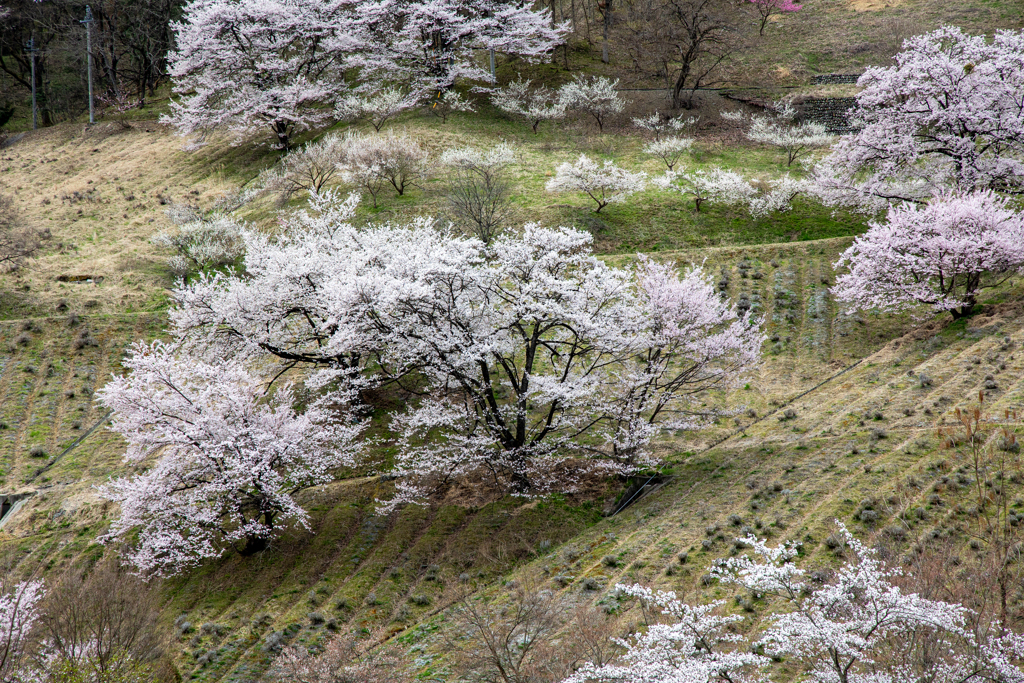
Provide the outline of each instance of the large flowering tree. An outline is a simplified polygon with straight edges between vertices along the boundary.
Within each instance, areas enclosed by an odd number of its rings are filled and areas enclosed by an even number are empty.
[[[214,129],[224,128],[242,137],[267,128],[273,132],[278,146],[287,149],[293,132],[329,123],[335,103],[346,93],[345,58],[355,46],[349,35],[349,14],[344,0],[191,0],[183,9],[183,20],[172,25],[176,38],[176,49],[169,54],[170,72],[178,98],[172,99],[169,120],[183,135],[202,137]]]
[[[941,191],[952,189],[963,192],[990,188],[1003,193],[1024,193],[1024,68],[1024,30],[1000,30],[991,38],[966,35],[958,28],[948,27],[909,39],[891,67],[869,67],[857,83],[862,88],[850,118],[861,130],[843,138],[815,170],[820,194],[829,203],[876,210],[898,200],[922,201]]]
[[[634,272],[609,267],[590,254],[591,236],[580,231],[529,226],[520,234],[500,236],[490,244],[440,231],[428,220],[356,230],[349,222],[355,203],[337,203],[315,196],[315,208],[296,217],[282,238],[249,235],[244,276],[212,275],[180,288],[172,316],[180,342],[193,352],[278,362],[282,369],[302,366],[313,372],[317,384],[339,382],[358,387],[409,381],[424,395],[392,425],[403,443],[393,467],[410,486],[396,501],[420,499],[424,483],[485,470],[506,490],[527,494],[573,489],[568,459],[610,472],[628,472],[651,462],[645,448],[657,425],[693,427],[704,413],[690,404],[693,398],[732,381],[757,360],[762,337],[756,325],[722,302],[699,268],[680,278],[673,270],[647,263]]]
[[[956,319],[969,314],[981,290],[996,286],[1024,267],[1024,215],[1013,210],[1006,199],[988,190],[964,195],[946,193],[921,206],[907,203],[890,209],[885,221],[870,223],[870,229],[842,254],[836,266],[850,269],[837,278],[833,293],[838,300],[848,302],[857,308],[903,309],[924,304],[940,311],[948,310]]]
[[[267,395],[267,379],[244,366],[238,359],[209,360],[180,353],[173,347],[160,343],[136,343],[125,362],[128,374],[115,378],[97,393],[102,404],[114,410],[112,426],[128,443],[125,461],[149,468],[140,475],[115,479],[101,488],[102,495],[120,504],[120,515],[104,538],[108,541],[139,535],[126,556],[142,574],[170,575],[221,554],[234,545],[243,555],[265,550],[283,523],[306,524],[307,515],[292,497],[298,490],[332,480],[337,469],[353,463],[358,428],[347,424],[336,408],[346,397],[330,391],[319,400],[310,400],[302,412],[295,410],[296,397],[288,384]]]
[[[527,60],[542,58],[562,42],[567,26],[553,26],[548,10],[534,10],[531,2],[519,0],[346,0],[355,18],[352,27],[361,44],[348,63],[357,69],[362,81],[399,83],[427,97],[449,87],[458,79],[492,81],[491,74],[475,59],[474,50],[485,49],[516,55]]]
[[[397,471],[412,481],[484,470],[513,492],[526,494],[573,490],[575,483],[564,464],[571,459],[590,462],[590,469],[626,473],[653,463],[646,448],[657,428],[693,428],[704,414],[691,400],[712,388],[726,386],[757,360],[762,337],[757,327],[720,299],[699,268],[681,278],[665,267],[645,263],[638,274],[608,267],[590,254],[591,235],[573,230],[528,226],[521,235],[499,237],[486,252],[475,242],[464,253],[465,263],[442,262],[435,254],[416,258],[422,265],[405,277],[409,292],[385,302],[371,314],[389,348],[418,363],[430,382],[430,394],[415,409],[397,418],[396,425],[406,442],[395,462]]]

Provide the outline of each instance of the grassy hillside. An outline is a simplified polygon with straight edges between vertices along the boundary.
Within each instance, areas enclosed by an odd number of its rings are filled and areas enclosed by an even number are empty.
[[[992,440],[1005,409],[1024,408],[1024,280],[1017,277],[986,297],[982,312],[967,320],[843,313],[828,292],[838,254],[865,228],[866,219],[798,200],[793,211],[755,222],[740,210],[713,206],[697,214],[683,197],[652,188],[595,215],[584,196],[547,194],[543,186],[558,164],[586,154],[654,175],[662,170],[624,120],[602,135],[582,120],[534,133],[480,105],[478,114],[453,116],[446,125],[420,111],[392,123],[436,154],[451,146],[512,141],[519,147],[515,199],[520,219],[589,229],[600,257],[621,266],[641,251],[677,265],[702,264],[722,291],[763,318],[767,337],[763,362],[743,386],[724,398],[734,412],[703,433],[663,433],[655,448],[666,463],[654,489],[614,516],[634,482],[596,482],[582,495],[531,501],[453,495],[435,507],[409,507],[387,517],[374,515],[374,503],[392,484],[375,477],[354,476],[300,494],[311,515],[311,530],[290,529],[270,550],[250,559],[232,555],[159,585],[174,663],[186,681],[252,681],[260,676],[282,644],[316,645],[334,633],[351,632],[402,643],[424,678],[443,679],[449,663],[441,633],[451,601],[467,591],[503,599],[511,582],[540,585],[580,603],[599,605],[623,626],[637,617],[611,590],[617,581],[641,582],[676,590],[694,601],[724,597],[729,591],[702,579],[713,561],[738,551],[732,538],[746,532],[805,543],[804,563],[828,567],[839,560],[829,542],[835,518],[900,561],[941,540],[970,560],[970,532],[976,525],[963,454],[942,447],[936,429],[952,424],[955,407],[973,405],[984,391]],[[217,138],[197,152],[183,152],[180,139],[152,120],[62,126],[27,134],[0,152],[0,192],[11,196],[26,223],[51,231],[45,250],[22,270],[0,274],[0,493],[35,493],[0,525],[0,549],[14,554],[14,573],[52,577],[68,565],[112,552],[94,543],[118,511],[96,495],[95,486],[128,470],[120,458],[123,446],[93,398],[134,340],[161,336],[173,278],[151,236],[169,225],[164,213],[171,201],[206,206],[244,185],[279,158],[269,149]],[[898,32],[952,20],[973,30],[1022,24],[1011,0],[993,0],[956,8],[930,0],[826,0],[776,22],[762,40],[739,55],[728,77],[738,84],[795,85],[814,73],[852,70],[882,60]],[[740,105],[708,96],[689,168],[724,166],[761,179],[787,172],[779,153],[747,144],[716,113]],[[363,202],[357,217],[363,223],[443,213],[444,174],[436,170],[403,197],[383,193],[377,210]],[[1024,517],[1024,467],[1015,454],[1004,473],[987,472],[991,485],[1009,489],[1013,508]],[[277,199],[263,196],[239,213],[261,229],[276,230]],[[612,73],[647,87],[620,61],[604,67],[584,48],[571,53],[573,67]],[[663,107],[662,93],[635,93],[633,112]],[[756,603],[744,608],[755,621],[765,605]],[[555,81],[565,75],[546,67],[541,75]],[[1024,592],[1012,597],[1019,613]]]
[[[935,427],[950,423],[952,408],[972,402],[991,373],[998,387],[987,391],[993,416],[1024,401],[1024,319],[1020,285],[1008,287],[965,325],[942,318],[921,324],[895,317],[839,317],[822,281],[831,277],[829,264],[847,240],[713,249],[660,256],[684,262],[700,255],[736,299],[744,294],[765,317],[771,341],[762,368],[728,400],[743,411],[705,434],[666,436],[658,446],[672,476],[662,487],[614,517],[602,519],[622,490],[613,487],[581,499],[526,502],[509,498],[484,504],[410,508],[385,518],[373,515],[373,502],[389,484],[361,477],[306,492],[302,498],[313,516],[313,532],[290,531],[273,549],[255,559],[231,556],[164,585],[166,626],[177,635],[176,664],[192,680],[249,680],[265,668],[280,643],[315,643],[337,631],[364,630],[381,638],[398,635],[421,656],[426,671],[442,672],[445,662],[435,630],[443,625],[443,609],[461,590],[494,591],[510,578],[540,582],[579,601],[619,607],[608,591],[616,581],[638,581],[681,590],[692,598],[711,598],[723,590],[700,582],[711,561],[731,551],[731,538],[748,526],[773,538],[805,541],[811,563],[834,561],[824,542],[834,517],[847,522],[862,537],[895,541],[905,550],[933,528],[961,534],[972,521],[940,482],[961,464],[953,453],[939,451]],[[1,532],[21,556],[19,570],[51,569],[103,551],[90,543],[114,513],[90,488],[120,468],[118,439],[100,429],[60,460],[53,459],[65,444],[101,417],[87,395],[113,369],[127,341],[159,333],[159,315],[86,317],[76,326],[97,343],[79,348],[65,318],[39,319],[0,327],[0,348],[15,345],[2,364],[5,487],[39,491]],[[858,522],[862,499],[873,499],[881,517],[869,523]],[[665,572],[683,550],[690,553],[686,564]],[[29,483],[40,464],[53,465]],[[923,373],[933,378],[927,387],[918,380]],[[16,342],[25,333],[33,338],[27,345]],[[1010,481],[1024,495],[1023,479]],[[48,455],[32,457],[37,444]],[[796,415],[780,421],[787,408]]]

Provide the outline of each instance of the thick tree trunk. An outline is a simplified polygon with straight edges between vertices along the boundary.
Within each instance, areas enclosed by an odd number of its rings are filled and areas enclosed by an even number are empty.
[[[289,141],[288,126],[286,122],[282,121],[276,121],[273,125],[274,132],[277,137],[280,148],[286,153],[289,149]]]
[[[271,510],[263,514],[263,520],[262,524],[266,529],[266,533],[261,536],[247,536],[245,546],[239,551],[242,556],[250,556],[266,550],[270,545],[270,538],[274,525],[274,514]]]
[[[974,296],[968,298],[964,306],[958,308],[950,309],[950,312],[955,320],[959,320],[970,316],[976,303]]]
[[[673,87],[673,108],[678,109],[684,107],[682,100],[682,92],[684,92],[686,80],[689,74],[689,65],[688,63],[681,68],[681,69],[678,77]],[[689,101],[692,103],[692,94]]]
[[[265,538],[247,537],[245,546],[239,551],[242,556],[250,556],[266,550],[269,546],[269,540]]]

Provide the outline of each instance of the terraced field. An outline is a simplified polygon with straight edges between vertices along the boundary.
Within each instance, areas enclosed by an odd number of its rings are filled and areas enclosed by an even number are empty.
[[[315,643],[334,631],[358,629],[382,638],[397,636],[418,654],[424,673],[445,665],[435,633],[443,624],[445,606],[465,590],[488,592],[511,578],[542,582],[581,601],[597,601],[616,613],[622,609],[608,589],[617,581],[647,582],[709,597],[721,591],[700,581],[710,561],[731,551],[730,539],[745,529],[807,543],[812,561],[831,561],[822,543],[834,517],[848,522],[862,535],[885,533],[906,551],[918,535],[937,529],[953,534],[971,522],[944,481],[960,464],[953,453],[938,451],[937,425],[949,424],[952,408],[971,403],[984,390],[991,415],[1024,405],[1024,306],[1020,284],[1005,287],[976,317],[954,326],[948,316],[917,322],[906,317],[842,315],[828,293],[834,259],[849,240],[840,239],[660,255],[683,265],[699,258],[723,292],[765,319],[768,338],[764,363],[745,386],[727,397],[736,413],[701,435],[667,434],[659,445],[669,476],[657,489],[612,518],[601,514],[619,507],[618,490],[594,491],[588,500],[504,501],[407,509],[384,519],[373,514],[374,499],[390,485],[375,478],[348,479],[303,494],[313,516],[312,531],[291,530],[273,549],[255,558],[230,557],[165,584],[167,626],[177,635],[175,662],[186,679],[209,681],[248,681],[256,677],[285,643]],[[3,493],[38,492],[0,529],[0,538],[19,552],[19,571],[54,570],[78,556],[103,552],[93,541],[113,512],[91,488],[122,469],[119,440],[101,425],[72,449],[64,451],[105,416],[91,398],[132,340],[160,335],[161,314],[72,317],[0,322],[0,438]],[[878,518],[859,522],[863,499],[870,499]],[[684,566],[675,559],[681,551],[689,554]]]

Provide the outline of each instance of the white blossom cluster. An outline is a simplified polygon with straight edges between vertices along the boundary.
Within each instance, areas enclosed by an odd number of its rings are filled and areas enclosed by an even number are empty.
[[[963,195],[950,191],[921,206],[908,203],[890,208],[885,220],[870,223],[869,231],[855,239],[854,244],[842,254],[836,266],[849,268],[837,280],[833,292],[837,300],[847,302],[857,309],[902,310],[925,304],[937,311],[950,311],[955,318],[968,314],[974,306],[980,291],[997,285],[1024,269],[1024,213],[1015,210],[1010,202],[989,190]]]
[[[978,680],[1018,683],[1024,680],[1024,637],[995,623],[986,628],[971,620],[972,612],[961,605],[928,599],[899,588],[900,570],[888,566],[837,521],[849,559],[820,587],[796,564],[800,544],[786,543],[773,548],[754,536],[738,539],[752,553],[720,561],[710,576],[743,588],[754,600],[771,599],[780,604],[748,640],[730,627],[744,619],[741,615],[719,615],[725,599],[695,607],[680,601],[673,592],[657,591],[638,585],[616,585],[617,594],[635,597],[662,617],[628,639],[616,640],[626,651],[615,663],[602,665],[586,664],[564,682],[707,683],[726,681],[733,683],[776,680],[773,674],[774,662],[796,664],[807,679],[819,683],[963,683]],[[777,680],[789,680],[793,670],[781,670]]]
[[[653,181],[656,186],[677,191],[693,199],[698,213],[703,204],[710,202],[728,205],[745,205],[752,216],[758,218],[789,210],[793,200],[799,193],[807,191],[807,181],[793,178],[788,175],[767,181],[750,182],[739,173],[713,166],[709,170],[670,171]]]
[[[618,82],[602,77],[589,78],[578,76],[554,92],[545,86],[531,87],[531,81],[520,78],[492,92],[491,101],[499,109],[512,116],[521,118],[530,124],[536,134],[540,122],[564,118],[569,111],[592,117],[602,131],[606,122],[623,111],[626,103],[619,95],[616,89]]]
[[[611,268],[590,254],[591,235],[576,230],[528,225],[518,234],[501,235],[489,244],[438,230],[430,219],[356,229],[351,223],[358,197],[341,202],[330,190],[310,196],[310,208],[286,219],[277,237],[245,230],[246,260],[240,273],[209,273],[177,288],[172,313],[174,346],[138,346],[127,361],[128,375],[109,384],[100,399],[115,410],[115,428],[127,438],[131,462],[144,463],[158,449],[157,460],[145,474],[111,483],[103,491],[123,508],[109,538],[140,530],[131,559],[144,571],[170,573],[234,546],[251,552],[271,541],[279,522],[304,523],[305,516],[289,496],[291,491],[326,480],[334,470],[356,463],[358,431],[349,418],[359,390],[414,379],[423,396],[390,419],[398,450],[389,469],[399,477],[396,496],[383,506],[422,501],[433,486],[463,475],[486,472],[505,490],[523,496],[573,490],[584,472],[626,473],[655,464],[647,446],[657,428],[691,429],[713,416],[713,408],[702,407],[708,389],[730,386],[758,360],[763,336],[756,323],[721,298],[700,268],[679,276],[673,268],[643,260],[635,271]],[[511,152],[500,147],[486,154],[467,150],[449,153],[450,163],[504,163]],[[276,379],[291,369],[304,369],[303,411],[295,411],[295,393]]]
[[[101,403],[115,412],[111,427],[127,440],[126,463],[151,465],[144,474],[114,479],[100,488],[101,495],[120,504],[120,514],[104,537],[104,541],[120,540],[138,530],[137,540],[126,557],[143,574],[169,575],[194,566],[206,558],[217,557],[233,544],[246,555],[266,548],[282,523],[306,524],[307,515],[291,496],[296,490],[330,481],[339,467],[351,465],[358,446],[355,438],[359,430],[333,408],[350,398],[335,390],[309,403],[301,413],[294,409],[296,398],[290,385],[277,386],[268,396],[267,377],[239,363],[219,358],[202,359],[160,342],[149,345],[139,341],[124,362],[128,375],[114,378],[96,394]]]
[[[364,94],[353,94],[345,97],[335,106],[335,116],[340,120],[347,120],[365,118],[370,122],[375,131],[379,132],[386,122],[401,113],[416,106],[421,98],[421,93],[408,93],[401,88],[392,86],[377,91]]]
[[[834,141],[834,137],[827,133],[825,124],[809,121],[797,121],[797,113],[790,103],[784,102],[776,110],[774,115],[752,117],[750,126],[746,133],[747,138],[755,142],[776,147],[784,151],[788,166],[792,166],[794,161],[816,148],[828,146]],[[724,112],[722,118],[728,118]]]
[[[555,93],[545,86],[531,88],[531,81],[519,78],[505,86],[494,90],[491,95],[491,101],[494,106],[509,115],[523,119],[532,126],[534,133],[538,133],[538,127],[542,121],[562,119],[565,115],[566,108]]]
[[[630,119],[634,126],[653,135],[659,141],[663,135],[672,134],[677,134],[696,125],[700,117],[689,117],[685,119],[681,116],[675,117],[665,116],[656,111],[644,117],[637,117]]]
[[[603,165],[585,155],[580,155],[576,162],[571,164],[566,162],[558,166],[554,177],[549,180],[545,187],[548,192],[580,192],[586,194],[597,203],[596,212],[600,212],[607,204],[624,202],[629,196],[644,189],[646,185],[646,173],[629,171],[618,166],[612,160],[606,160]]]
[[[150,240],[155,244],[170,248],[176,253],[167,260],[171,270],[178,278],[207,269],[232,265],[240,258],[244,250],[242,234],[245,227],[229,214],[219,211],[205,213],[191,206],[175,204],[166,213],[175,227],[156,234]]]

